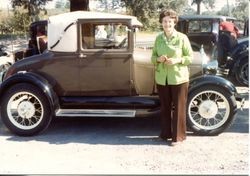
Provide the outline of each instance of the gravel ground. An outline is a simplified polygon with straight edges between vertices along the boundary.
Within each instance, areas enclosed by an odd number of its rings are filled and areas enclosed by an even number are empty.
[[[174,147],[165,142],[157,141],[156,138],[159,132],[158,124],[158,120],[154,118],[128,119],[106,118],[67,118],[57,119],[53,121],[48,130],[40,135],[32,137],[18,137],[13,135],[0,123],[0,173],[3,174],[234,174],[236,175],[249,173],[249,115],[248,88],[238,88],[242,95],[246,97],[247,101],[242,111],[237,112],[237,117],[231,128],[218,136],[208,137],[196,136],[189,132],[186,141],[181,144]]]

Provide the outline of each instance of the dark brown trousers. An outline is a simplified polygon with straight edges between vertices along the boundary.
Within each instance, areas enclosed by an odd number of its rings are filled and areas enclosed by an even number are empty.
[[[165,139],[170,138],[172,138],[172,141],[175,142],[182,141],[186,139],[186,106],[187,100],[188,88],[189,82],[178,85],[168,85],[164,86],[160,85],[157,85],[158,92],[161,104],[161,132],[160,137]]]

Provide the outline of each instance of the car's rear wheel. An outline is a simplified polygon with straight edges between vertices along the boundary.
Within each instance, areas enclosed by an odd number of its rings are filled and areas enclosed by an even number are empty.
[[[25,136],[29,136],[34,135],[46,129],[50,123],[52,117],[50,108],[49,103],[45,95],[36,87],[30,84],[20,83],[13,86],[5,92],[2,98],[1,107],[1,116],[4,123],[10,131],[18,135]]]
[[[245,86],[249,86],[249,63],[248,58],[243,59],[242,61],[240,61],[238,69],[236,71],[236,79],[241,85]]]
[[[234,119],[237,108],[236,102],[235,98],[223,89],[217,86],[203,86],[205,87],[200,87],[189,93],[187,108],[187,119],[188,127],[195,133],[201,135],[216,135],[221,133],[231,125]]]

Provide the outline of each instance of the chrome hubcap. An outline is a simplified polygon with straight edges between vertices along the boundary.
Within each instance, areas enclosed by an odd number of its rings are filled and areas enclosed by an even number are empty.
[[[26,101],[22,102],[18,105],[17,110],[17,111],[20,116],[20,117],[24,118],[29,119],[35,114],[35,109],[34,105],[30,102],[29,101]]]
[[[202,117],[206,119],[210,119],[214,117],[215,117],[216,113],[217,115],[218,109],[216,103],[210,100],[205,100],[207,101],[202,102],[199,107],[199,113]]]

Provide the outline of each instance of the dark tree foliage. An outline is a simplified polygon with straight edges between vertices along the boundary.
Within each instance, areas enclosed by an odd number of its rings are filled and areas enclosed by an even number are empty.
[[[53,1],[51,0],[11,0],[12,7],[15,9],[15,7],[23,7],[23,8],[28,10],[28,14],[31,18],[36,16],[41,12],[39,11],[44,11],[46,13],[45,5],[49,2],[47,1]],[[32,20],[33,22],[35,18],[33,18]]]
[[[214,8],[215,4],[214,6],[215,2],[215,0],[193,0],[192,3],[193,4],[197,4],[197,14],[201,14],[201,10],[200,6],[201,8],[201,3],[203,3],[207,9],[210,8]]]
[[[126,7],[126,13],[135,16],[143,23],[144,27],[144,29],[154,30],[159,27],[159,24],[158,19],[160,11],[164,9],[170,8],[176,11],[180,14],[185,6],[187,5],[188,1],[184,0],[177,0],[179,1],[171,0],[156,0],[152,1],[144,0],[121,0],[123,8],[124,7]]]

